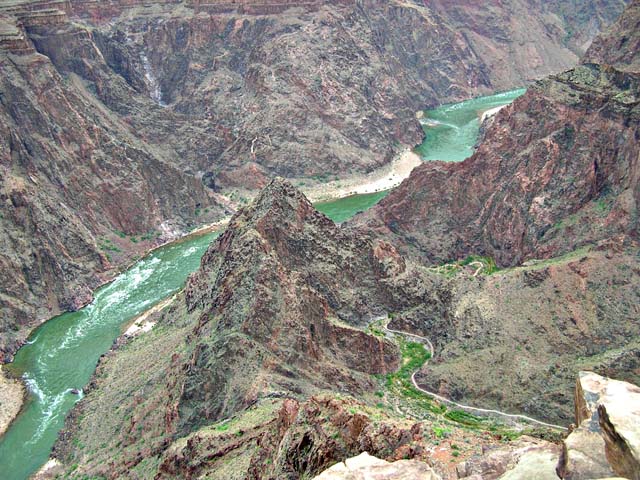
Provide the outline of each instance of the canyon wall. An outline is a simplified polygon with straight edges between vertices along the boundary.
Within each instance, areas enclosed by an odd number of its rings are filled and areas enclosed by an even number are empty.
[[[467,401],[480,398],[495,405],[519,404],[519,409],[542,415],[549,404],[555,404],[553,417],[560,421],[570,418],[566,385],[577,369],[596,369],[604,375],[617,368],[616,375],[637,383],[639,357],[636,328],[637,298],[638,205],[640,200],[638,137],[640,76],[637,65],[639,2],[632,2],[618,22],[594,42],[581,65],[533,84],[525,95],[500,112],[486,127],[475,155],[460,163],[428,162],[415,169],[410,177],[375,207],[354,220],[352,228],[374,233],[397,246],[400,252],[440,273],[454,273],[483,256],[493,258],[499,267],[514,267],[471,283],[453,281],[456,287],[441,296],[449,306],[434,313],[428,308],[397,319],[408,327],[432,336],[442,355],[418,377],[429,389]],[[477,368],[485,364],[493,365],[489,374]],[[530,386],[537,384],[536,394],[531,396]]]
[[[525,83],[529,79],[570,66],[577,58],[563,43],[565,25],[559,16],[552,21],[538,7],[525,9],[520,2],[491,5],[490,15],[477,15],[472,5],[407,2],[242,2],[229,9],[229,2],[51,1],[17,1],[0,6],[3,140],[3,264],[2,308],[3,352],[10,354],[38,321],[87,302],[92,290],[147,247],[223,215],[221,191],[242,199],[242,190],[263,187],[274,174],[316,182],[371,170],[385,164],[402,146],[418,144],[423,134],[413,112],[426,106]],[[502,29],[501,22],[513,13],[519,21]],[[468,22],[468,33],[459,31],[461,22]],[[524,41],[528,46],[523,50],[514,47]],[[537,42],[526,31],[536,32]]]
[[[520,1],[487,5],[485,9],[462,3],[447,8],[444,4],[414,2],[346,1],[320,2],[257,1],[253,2],[44,0],[7,2],[0,7],[0,35],[2,79],[3,159],[2,195],[7,206],[3,216],[3,283],[0,295],[3,323],[2,351],[10,355],[38,321],[87,302],[92,290],[147,247],[180,234],[195,225],[220,218],[229,202],[220,191],[242,200],[243,191],[263,187],[273,174],[302,178],[312,183],[369,171],[385,164],[403,147],[419,143],[423,133],[413,113],[423,107],[525,83],[532,78],[571,66],[577,58],[564,43],[568,22],[545,7],[524,8]],[[500,26],[508,18],[517,19],[507,27]],[[612,12],[620,4],[611,0]]]
[[[595,41],[581,65],[533,84],[525,95],[500,112],[485,131],[475,155],[461,163],[429,162],[416,168],[409,179],[358,222],[399,240],[406,250],[436,263],[476,254],[492,256],[501,266],[518,265],[527,260],[554,257],[585,245],[619,238],[636,239],[638,232],[637,204],[640,200],[638,174],[640,112],[637,101],[640,82],[638,66],[637,29],[638,5],[634,2],[611,31]]]
[[[151,145],[132,133],[129,125],[103,106],[78,76],[64,76],[49,57],[39,54],[26,30],[68,26],[62,13],[59,19],[48,18],[53,24],[7,23],[0,53],[0,135],[3,139],[0,151],[1,247],[0,314],[0,359],[7,361],[30,329],[42,321],[61,312],[75,309],[90,300],[92,290],[105,281],[134,256],[159,243],[173,238],[195,225],[197,210],[212,208],[208,218],[219,218],[223,211],[199,180],[182,172]],[[80,42],[88,33],[79,29],[73,32]]]

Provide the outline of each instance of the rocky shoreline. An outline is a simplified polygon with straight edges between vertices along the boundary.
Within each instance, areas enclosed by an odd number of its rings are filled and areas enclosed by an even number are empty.
[[[0,437],[4,434],[21,409],[25,399],[26,389],[20,381],[7,377],[0,364]]]

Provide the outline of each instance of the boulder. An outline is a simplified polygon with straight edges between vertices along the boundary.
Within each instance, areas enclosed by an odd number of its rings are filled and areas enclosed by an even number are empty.
[[[618,475],[633,480],[640,480],[640,387],[624,382],[609,380],[608,395],[598,407],[599,422],[604,440],[606,457],[613,470]]]

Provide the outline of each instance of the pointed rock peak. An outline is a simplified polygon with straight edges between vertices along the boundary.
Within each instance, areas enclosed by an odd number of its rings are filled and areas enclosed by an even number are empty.
[[[262,224],[266,221],[271,222],[273,227],[284,226],[290,227],[294,225],[300,226],[305,223],[333,223],[315,209],[305,195],[286,180],[280,177],[276,177],[262,190],[251,204],[238,213],[237,220],[244,224]]]
[[[274,177],[267,186],[262,189],[256,198],[254,203],[257,205],[264,204],[271,204],[285,202],[291,204],[293,199],[293,203],[305,203],[310,205],[309,201],[303,193],[296,188],[287,180],[281,177]]]

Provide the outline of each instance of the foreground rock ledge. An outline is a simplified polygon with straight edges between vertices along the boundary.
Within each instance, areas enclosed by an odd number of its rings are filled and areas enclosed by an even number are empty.
[[[634,480],[640,479],[640,388],[629,383],[606,378],[591,372],[580,372],[576,385],[575,394],[576,421],[578,428],[565,440],[562,454],[557,471],[561,478],[569,480],[578,480],[618,476]]]
[[[441,477],[434,472],[429,466],[422,462],[411,460],[402,460],[394,462],[388,462],[372,456],[365,452],[356,457],[350,458],[333,466],[316,477],[315,480],[359,480],[363,479],[390,480],[441,480]]]

